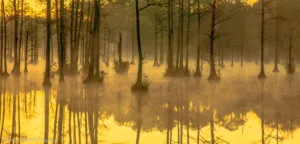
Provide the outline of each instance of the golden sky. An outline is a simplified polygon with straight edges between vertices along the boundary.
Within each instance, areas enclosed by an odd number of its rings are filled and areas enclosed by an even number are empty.
[[[28,3],[30,10],[39,15],[44,15],[43,13],[43,9],[47,8],[46,7],[46,5],[42,3],[45,3],[46,0],[27,0],[24,2]],[[254,3],[258,1],[259,0],[245,0],[249,5],[253,5]],[[11,1],[7,0],[6,1],[6,5],[11,5]],[[53,0],[51,0],[53,3],[53,5],[55,1]],[[67,2],[70,0],[65,0],[65,2]]]

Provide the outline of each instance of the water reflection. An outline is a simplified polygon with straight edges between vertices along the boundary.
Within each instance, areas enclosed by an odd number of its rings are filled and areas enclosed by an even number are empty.
[[[266,81],[260,81],[255,78],[243,75],[240,79],[226,79],[216,83],[209,83],[204,80],[197,81],[192,78],[165,79],[152,84],[148,93],[131,93],[128,82],[124,82],[120,80],[129,80],[123,76],[116,76],[100,85],[96,84],[82,85],[80,78],[66,77],[66,82],[54,84],[51,88],[43,88],[31,81],[32,77],[28,76],[0,80],[0,135],[1,143],[5,141],[9,143],[24,143],[20,139],[33,138],[37,140],[47,139],[54,144],[75,143],[79,144],[83,143],[90,144],[105,143],[148,144],[152,143],[183,144],[188,143],[192,144],[209,143],[213,144],[222,143],[238,144],[243,143],[279,143],[299,143],[299,119],[300,113],[298,113],[300,99],[297,85],[299,78],[295,75],[284,76],[280,75],[269,76]],[[47,143],[42,140],[36,143]],[[7,141],[13,139],[18,141]]]

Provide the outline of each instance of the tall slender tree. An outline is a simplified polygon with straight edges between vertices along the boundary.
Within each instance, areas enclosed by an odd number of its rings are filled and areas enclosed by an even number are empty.
[[[60,66],[59,71],[60,69],[59,74],[59,81],[62,82],[64,81],[64,76],[65,58],[66,56],[65,51],[66,47],[64,46],[66,46],[65,37],[65,25],[64,23],[65,19],[65,15],[64,0],[60,0],[60,15],[59,22],[60,20],[59,25],[60,26],[59,33],[59,38],[60,52],[57,54],[61,56],[57,57],[59,58],[59,68]]]
[[[18,31],[19,17],[17,4],[16,0],[13,0],[13,4],[14,16],[15,19],[14,24],[14,65],[11,73],[16,76],[19,76],[21,74],[20,69],[20,65],[18,59]]]
[[[264,67],[264,50],[265,34],[265,0],[262,0],[261,3],[261,27],[260,31],[261,29],[261,35],[260,33],[261,41],[260,39],[261,43],[260,42],[261,46],[261,53],[260,57],[261,61],[260,66],[260,72],[258,76],[259,79],[265,79],[266,77]]]
[[[45,69],[44,80],[43,85],[46,86],[51,86],[50,75],[51,68],[50,67],[50,50],[51,46],[50,48],[51,31],[51,0],[47,0],[46,9],[46,18],[47,16],[46,23],[46,31],[47,29],[46,38],[47,38],[46,41],[46,65]]]

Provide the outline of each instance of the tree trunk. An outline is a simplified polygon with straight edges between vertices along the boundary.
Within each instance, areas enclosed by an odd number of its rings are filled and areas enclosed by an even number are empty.
[[[139,8],[138,1],[140,0],[136,0],[135,11],[136,9],[136,20],[137,36],[138,52],[138,69],[137,78],[136,82],[132,88],[134,89],[132,90],[139,90],[143,89],[142,78],[142,73],[143,67],[142,69],[143,63],[143,58],[141,45],[140,34],[140,23],[139,12]]]
[[[179,69],[180,53],[181,51],[180,48],[181,35],[180,37],[181,31],[181,23],[180,25],[181,19],[181,0],[179,0],[178,16],[178,28],[177,41],[177,45],[176,60],[176,69]]]
[[[264,37],[265,39],[264,34],[264,27],[265,19],[264,21],[265,17],[264,19],[265,11],[264,12],[265,7],[265,3],[264,0],[262,0],[261,5],[262,3],[261,18],[261,67],[260,72],[258,76],[258,78],[263,79],[267,78],[266,77],[264,69]]]
[[[77,47],[76,60],[78,64],[79,57],[78,57],[80,41],[81,39],[83,44],[84,42],[83,38],[82,40],[81,37],[82,32],[83,16],[83,8],[84,0],[81,0],[80,15],[79,25],[78,32],[76,36],[77,37],[75,43],[76,43],[75,46]],[[83,48],[84,48],[82,45],[81,50],[82,48],[81,55],[83,52]],[[78,69],[78,67],[76,63],[76,69]],[[81,57],[81,63],[82,61],[82,55]],[[77,70],[76,71],[77,73]]]
[[[134,22],[132,25],[132,57],[131,64],[135,64],[134,57],[135,53],[134,52],[134,45],[135,47],[134,40]]]
[[[74,0],[72,0],[72,4],[71,19],[71,27],[70,31],[71,43],[71,56],[70,69],[70,73],[72,74],[76,74],[78,70],[78,42],[77,38],[78,18],[79,0],[76,0],[76,7],[74,10]],[[74,13],[75,10],[75,21],[73,21]],[[73,31],[74,28],[74,33]]]
[[[181,0],[180,9],[181,9],[180,14],[181,15],[180,28],[181,29],[180,32],[180,58],[179,67],[182,71],[183,69],[183,29],[184,31],[183,27],[184,21],[183,6],[184,4],[183,5],[183,0]]]
[[[109,61],[110,53],[110,49],[109,51],[110,44],[110,40],[109,42],[110,38],[111,30],[109,30],[107,40],[107,49],[106,47],[107,51],[106,62],[109,67],[109,63],[110,59]]]
[[[27,65],[28,59],[28,43],[29,31],[28,29],[26,33],[25,48],[25,54],[24,52],[25,56],[25,60],[24,58],[25,63],[24,66],[25,64],[24,69],[24,73],[28,73]]]
[[[90,19],[91,12],[90,8],[91,10],[90,5],[90,0],[88,2],[87,18],[86,27],[86,40],[85,51],[84,60],[85,58],[84,63],[85,61],[84,66],[84,72],[85,74],[88,70],[89,66],[89,57],[90,49],[88,48],[90,41],[90,26],[91,28]]]
[[[234,65],[233,61],[234,53],[234,49],[232,45],[231,47],[231,67],[235,66]]]
[[[166,75],[173,72],[173,7],[172,9],[173,4],[173,0],[168,0],[168,64],[167,71]]]
[[[88,83],[96,81],[96,83],[99,79],[99,77],[95,77],[95,67],[96,61],[95,63],[95,58],[97,55],[99,59],[99,43],[97,42],[99,38],[99,34],[100,20],[100,4],[99,0],[94,0],[94,22],[93,27],[91,32],[91,36],[92,38],[90,43],[91,47],[91,49],[89,53],[89,59],[90,57],[89,66],[88,75],[86,79],[82,82],[87,83]],[[99,60],[98,58],[98,62],[99,64]],[[99,69],[98,70],[99,72]]]
[[[197,3],[197,8],[198,12],[197,17],[197,51],[196,66],[196,70],[194,74],[194,76],[201,76],[200,63],[200,40],[201,42],[200,36],[201,38],[200,33],[201,16],[200,9],[200,1],[198,0]]]
[[[66,35],[65,30],[65,23],[64,25],[65,20],[64,13],[65,9],[64,8],[64,0],[60,0],[60,29],[59,34],[60,38],[59,36],[60,53],[57,54],[60,55],[59,60],[60,69],[59,67],[60,73],[59,81],[63,82],[64,80],[64,74],[65,58],[66,56],[65,52],[66,48],[65,35]]]
[[[14,65],[11,73],[16,76],[19,76],[21,74],[18,61],[18,19],[19,19],[17,7],[16,2],[16,0],[13,0],[14,16],[15,16],[14,29],[15,29],[14,32]]]
[[[162,24],[161,26],[161,31],[160,36],[161,40],[160,47],[160,61],[159,59],[160,63],[159,61],[160,65],[162,65],[164,64],[164,54],[163,41],[163,32],[164,30]]]
[[[158,59],[157,44],[158,29],[158,15],[159,14],[155,13],[155,26],[154,35],[155,35],[154,42],[154,62],[153,66],[159,66]]]
[[[4,41],[3,45],[4,53],[4,69],[3,76],[9,76],[8,72],[7,71],[7,28],[6,24],[7,26],[5,15],[6,15],[5,13],[4,0],[2,0],[1,7],[2,18],[2,22],[4,27],[3,26],[4,32]]]
[[[213,3],[211,7],[211,15],[212,13],[211,23],[210,40],[210,74],[208,78],[208,80],[218,80],[220,79],[216,72],[214,60],[214,46],[215,32],[215,28],[216,12],[216,0],[213,0]]]
[[[188,15],[187,22],[187,28],[186,39],[187,37],[186,42],[186,54],[185,69],[185,73],[189,75],[189,37],[190,21],[190,0],[188,0],[188,7],[187,5],[188,9],[188,12],[187,17]]]
[[[279,0],[276,0],[276,12],[277,16],[276,21],[276,38],[275,53],[275,62],[273,72],[279,72],[278,65],[278,49],[279,33],[279,28],[278,30],[279,24],[279,18],[278,20],[279,14]]]
[[[56,26],[56,31],[57,35],[56,33],[57,39],[57,50],[58,66],[58,72],[59,72],[61,68],[60,59],[60,50],[61,52],[60,48],[61,50],[60,45],[60,28],[59,21],[60,23],[59,18],[59,13],[58,4],[59,6],[58,0],[55,0],[55,10]]]
[[[50,77],[50,70],[51,72],[50,63],[50,45],[51,29],[51,0],[47,0],[46,14],[47,18],[46,27],[47,32],[46,39],[47,37],[46,42],[46,66],[45,70],[44,79],[43,85],[46,86],[51,86]]]
[[[24,0],[21,0],[21,10],[20,25],[20,31],[19,46],[18,44],[19,48],[19,52],[18,59],[19,63],[18,61],[19,67],[20,69],[21,58],[21,54],[22,44],[23,30],[23,22],[24,18],[23,20],[24,7],[23,9],[24,5]]]
[[[241,55],[241,67],[243,67],[243,63],[244,49],[244,43],[242,42]]]
[[[294,70],[292,56],[292,44],[293,36],[292,38],[293,34],[293,29],[291,29],[291,32],[289,40],[289,45],[288,60],[288,73],[290,74],[294,73]]]
[[[3,27],[5,20],[4,22],[2,16],[0,22],[1,22],[0,27],[0,33],[1,31],[0,36],[0,45],[1,43],[0,52],[0,75],[4,74],[3,73],[3,68],[4,54],[4,47],[5,49],[4,44],[4,25]],[[2,15],[3,17],[3,14]]]
[[[119,33],[119,38],[118,51],[118,55],[119,59],[118,62],[119,60],[119,65],[123,64],[122,63],[122,35],[123,34]]]

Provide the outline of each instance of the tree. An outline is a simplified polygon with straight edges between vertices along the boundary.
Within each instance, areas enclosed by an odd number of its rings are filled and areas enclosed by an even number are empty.
[[[91,40],[89,44],[90,44],[89,57],[89,65],[88,74],[86,78],[83,82],[84,83],[98,82],[99,81],[99,77],[97,77],[96,71],[100,71],[96,69],[95,64],[97,67],[96,60],[97,60],[96,57],[100,58],[99,57],[99,43],[97,42],[99,38],[100,17],[100,4],[99,0],[94,0],[94,13],[93,18],[94,18],[92,27],[91,32]],[[99,58],[98,61],[99,63]],[[100,79],[101,81],[101,76]]]
[[[173,63],[173,0],[168,0],[168,61],[167,70],[165,75],[168,76],[173,75],[174,71],[175,73],[173,66],[174,68]]]
[[[196,70],[194,74],[194,76],[201,76],[200,59],[200,54],[201,46],[200,42],[201,42],[200,30],[201,26],[201,22],[204,22],[200,20],[202,19],[202,18],[206,13],[201,11],[200,4],[200,0],[197,0],[197,50],[196,65]]]
[[[275,60],[273,72],[279,72],[278,65],[278,49],[279,33],[279,0],[276,0],[276,16],[277,14],[276,19],[276,37],[275,52]]]
[[[136,18],[136,29],[137,37],[138,55],[138,70],[136,83],[132,86],[132,90],[136,91],[143,90],[147,90],[149,85],[148,86],[149,82],[143,83],[142,78],[143,65],[143,61],[144,57],[143,57],[141,44],[140,29],[140,16],[139,18],[140,13],[139,12],[145,9],[150,6],[160,6],[163,4],[157,3],[149,3],[149,1],[147,1],[147,5],[141,8],[139,8],[139,0],[136,0],[135,6]]]
[[[65,15],[64,0],[60,0],[60,19],[59,17],[60,22],[58,23],[60,23],[59,36],[59,46],[60,50],[58,54],[59,55],[58,59],[59,57],[59,71],[60,69],[59,74],[59,81],[62,82],[64,81],[64,76],[65,58],[66,56],[65,51],[66,47],[64,46],[66,46],[65,37],[65,27],[64,20],[65,22],[65,17],[64,17]]]
[[[265,15],[265,7],[266,9],[265,3],[266,5],[265,0],[262,0],[261,3],[261,30],[260,28],[261,32],[261,36],[260,34],[261,38],[260,37],[261,41],[261,57],[260,55],[261,61],[260,68],[260,72],[258,76],[259,79],[265,79],[266,77],[264,67],[264,50],[265,34],[265,22],[266,24]]]
[[[50,47],[51,31],[51,0],[47,0],[46,9],[46,17],[47,15],[46,24],[46,28],[47,32],[46,39],[47,37],[46,42],[46,65],[45,69],[44,80],[43,85],[46,86],[51,86],[50,75]]]
[[[3,58],[4,63],[4,67],[3,76],[4,76],[8,77],[9,75],[7,71],[7,29],[6,16],[5,9],[4,4],[5,6],[4,0],[2,0],[1,5],[2,20],[1,23],[2,24],[1,29],[3,29],[3,41],[2,45],[3,49],[3,53],[4,59]]]
[[[190,0],[188,0],[188,4],[187,8],[188,6],[187,18],[188,16],[187,21],[187,27],[186,42],[186,56],[185,65],[185,69],[184,71],[186,75],[190,75],[189,66],[189,38],[190,22],[190,17],[191,17],[190,13],[191,5]]]
[[[16,0],[13,0],[13,6],[15,19],[14,26],[14,65],[11,73],[16,76],[19,76],[21,74],[20,69],[20,65],[18,59],[18,54],[19,56],[18,51],[18,24],[19,20],[18,11],[17,7]]]
[[[219,38],[227,34],[223,34],[219,31],[221,30],[217,31],[216,26],[217,26],[224,22],[228,20],[232,17],[233,10],[230,11],[226,13],[220,13],[218,10],[218,8],[222,1],[214,0],[210,1],[212,2],[207,2],[208,6],[209,6],[209,10],[211,14],[210,32],[205,35],[207,35],[209,36],[210,42],[209,53],[210,73],[208,79],[209,80],[220,80],[220,77],[217,75],[215,67],[214,54],[214,41]]]
[[[158,56],[157,41],[159,32],[158,29],[158,14],[156,11],[154,15],[155,19],[154,17],[155,21],[155,25],[154,36],[155,36],[154,41],[154,62],[153,66],[159,66],[158,57]]]
[[[145,87],[144,86],[142,82],[142,73],[143,67],[142,69],[143,63],[143,58],[141,45],[140,34],[140,22],[139,11],[142,9],[139,9],[139,0],[136,0],[135,6],[136,16],[136,22],[137,38],[138,54],[138,71],[136,83],[132,86],[133,91],[134,90],[141,90],[147,88]]]

